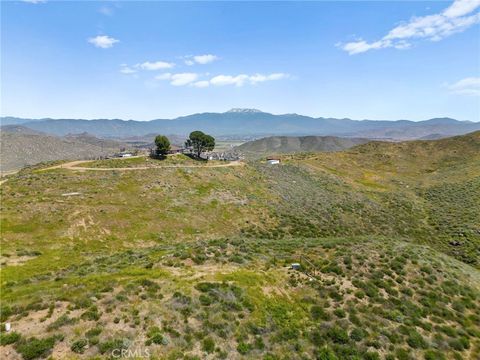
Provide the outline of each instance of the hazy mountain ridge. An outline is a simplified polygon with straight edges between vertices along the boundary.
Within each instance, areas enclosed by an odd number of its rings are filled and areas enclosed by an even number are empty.
[[[1,119],[2,125],[17,124],[36,130],[62,136],[71,133],[78,133],[87,132],[100,137],[121,137],[141,136],[151,133],[159,133],[184,135],[194,130],[200,129],[215,136],[226,135],[251,135],[260,134],[273,136],[278,135],[290,135],[294,136],[307,135],[340,136],[378,138],[390,138],[400,140],[415,139],[435,133],[444,136],[460,135],[480,129],[480,123],[444,118],[436,118],[418,122],[407,120],[388,121],[384,120],[360,120],[325,118],[316,118],[295,114],[276,115],[252,109],[233,109],[224,113],[200,113],[176,118],[171,120],[163,119],[157,119],[149,121],[143,121],[112,119],[97,119],[93,120],[73,119],[41,119],[37,120],[6,117]]]

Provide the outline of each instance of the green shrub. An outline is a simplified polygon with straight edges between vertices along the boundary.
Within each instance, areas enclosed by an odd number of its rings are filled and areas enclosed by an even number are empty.
[[[434,350],[427,350],[424,354],[424,359],[427,360],[446,360],[446,358],[444,354],[438,351]]]
[[[348,342],[349,338],[347,333],[344,329],[340,327],[335,325],[335,326],[329,328],[326,333],[327,337],[329,337],[333,342],[341,344],[345,344]]]
[[[262,350],[265,348],[265,344],[262,337],[258,336],[260,337],[256,337],[255,340],[254,344],[255,348]]]
[[[319,360],[339,360],[337,356],[335,355],[334,351],[327,347],[324,347],[316,351],[316,359]]]
[[[21,339],[21,335],[19,333],[13,332],[8,333],[4,332],[0,333],[0,345],[3,346],[15,343],[19,340]]]
[[[199,299],[200,303],[204,306],[208,306],[212,304],[212,300],[208,295],[202,294],[199,297]]]
[[[55,330],[67,325],[73,324],[78,320],[76,319],[70,318],[66,315],[68,314],[63,314],[53,322],[52,323],[48,325],[47,330],[52,331],[50,330]]]
[[[111,354],[115,351],[120,351],[123,349],[127,349],[127,345],[123,339],[114,339],[99,344],[98,347],[100,353],[103,354]]]
[[[326,321],[330,320],[331,317],[329,313],[324,310],[321,306],[315,305],[311,307],[311,315],[314,320],[322,320]]]
[[[376,352],[372,351],[368,351],[363,354],[363,359],[368,360],[380,360],[380,355]]]
[[[53,336],[48,338],[43,339],[31,338],[18,342],[16,348],[17,352],[21,354],[24,360],[29,360],[43,357],[47,357],[53,348],[55,344],[57,337]]]
[[[344,318],[346,317],[346,313],[342,308],[338,308],[334,310],[334,314],[338,317],[340,318]]]
[[[89,338],[98,336],[102,331],[102,328],[98,327],[94,328],[93,328],[87,331],[85,334],[86,337]]]
[[[355,341],[361,341],[365,336],[365,331],[359,328],[354,328],[350,333],[350,338]]]
[[[86,339],[79,339],[72,343],[71,348],[72,351],[76,353],[81,354],[84,352],[88,344],[88,340]]]
[[[210,337],[206,337],[202,342],[202,348],[205,352],[210,353],[214,352],[215,347],[215,343],[213,339]]]
[[[409,353],[408,350],[401,348],[400,348],[395,351],[395,354],[398,360],[410,360],[411,358]]]
[[[249,344],[242,342],[240,342],[237,347],[237,351],[241,354],[244,355],[248,353],[251,349],[253,347]]]
[[[95,306],[91,306],[90,308],[81,315],[81,318],[85,320],[96,321],[100,319],[100,313],[98,312],[98,308]]]
[[[410,331],[408,335],[407,342],[410,347],[415,349],[420,348],[426,348],[427,344],[423,337],[417,331],[413,330],[411,331]]]
[[[0,308],[0,322],[5,322],[13,313],[13,312],[10,306],[1,304],[3,305]]]
[[[450,347],[451,348],[458,351],[463,351],[463,350],[468,348],[469,346],[469,344],[468,339],[467,339],[463,337],[459,337],[461,338],[452,339],[448,341],[448,343]]]

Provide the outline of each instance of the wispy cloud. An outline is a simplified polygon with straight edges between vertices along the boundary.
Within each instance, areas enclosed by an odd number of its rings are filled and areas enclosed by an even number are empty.
[[[98,10],[98,12],[104,15],[108,16],[112,16],[114,13],[114,9],[111,7],[106,5],[102,5]]]
[[[172,74],[170,73],[165,73],[155,76],[155,79],[158,80],[170,80],[172,76]]]
[[[199,75],[196,73],[178,73],[174,74],[168,73],[164,73],[159,75],[158,75],[154,78],[157,80],[166,80],[170,81],[170,84],[174,86],[181,86],[190,85],[196,81],[198,79]]]
[[[91,38],[88,39],[88,42],[92,44],[96,47],[103,48],[103,49],[110,48],[114,45],[114,44],[119,42],[120,41],[112,37],[105,35],[98,35],[98,36]]]
[[[198,76],[198,74],[194,73],[179,73],[171,76],[171,80],[170,84],[174,86],[181,86],[188,85],[192,83],[197,80]]]
[[[480,77],[468,77],[470,78],[465,78],[447,86],[452,93],[463,95],[480,96]]]
[[[140,64],[136,64],[135,66],[144,70],[148,70],[152,71],[157,70],[161,70],[173,68],[176,65],[173,63],[171,63],[163,61],[159,61],[153,62],[148,61]]]
[[[128,74],[126,75],[133,74],[137,73],[137,70],[130,67],[126,64],[122,64],[120,65],[121,67],[120,72],[123,74]]]
[[[199,81],[192,83],[192,86],[199,88],[204,88],[209,87],[210,83],[208,80],[201,80],[203,81]]]
[[[204,55],[186,56],[185,65],[203,64],[201,65],[211,63],[219,59],[219,57],[215,55],[210,54],[206,54]]]
[[[480,12],[472,14],[480,5],[480,0],[455,0],[452,4],[441,13],[419,17],[414,17],[407,22],[392,29],[389,33],[379,40],[372,42],[368,42],[362,39],[344,44],[336,44],[351,55],[362,53],[372,50],[387,48],[406,49],[412,45],[411,41],[415,39],[425,39],[433,41],[439,41],[451,35],[465,30],[476,23],[480,22]]]
[[[284,73],[273,73],[268,75],[258,74],[250,75],[242,74],[234,76],[228,75],[218,75],[210,79],[210,84],[216,86],[234,85],[235,86],[240,87],[246,84],[254,85],[262,82],[278,80],[284,79],[289,77],[289,75]]]
[[[46,3],[46,0],[21,0],[22,2],[29,3],[33,4]]]
[[[193,86],[199,88],[205,88],[211,86],[224,86],[231,85],[239,87],[243,86],[247,84],[253,85],[264,82],[284,79],[289,77],[289,75],[284,73],[274,73],[266,75],[260,74],[249,75],[245,74],[241,74],[233,76],[231,75],[217,75],[208,80],[209,79],[200,79],[206,75],[202,75],[195,73],[180,73],[176,74],[166,73],[155,76],[155,80],[169,80],[171,85],[178,86],[185,86],[183,85]]]

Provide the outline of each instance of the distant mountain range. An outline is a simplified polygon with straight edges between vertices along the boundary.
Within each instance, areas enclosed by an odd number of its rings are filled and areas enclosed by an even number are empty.
[[[202,113],[185,116],[174,119],[159,119],[148,121],[143,121],[112,119],[85,120],[81,119],[26,119],[10,117],[1,118],[1,125],[21,125],[34,130],[61,136],[69,134],[86,132],[99,137],[121,138],[146,135],[155,133],[185,135],[194,130],[201,130],[216,136],[268,136],[281,135],[299,136],[306,135],[355,137],[400,140],[416,139],[433,135],[437,138],[463,134],[480,130],[480,122],[460,121],[449,118],[436,118],[418,122],[406,120],[389,121],[379,120],[360,120],[325,118],[316,118],[295,114],[276,115],[253,109],[234,109],[223,113]]]
[[[245,143],[236,147],[235,150],[250,158],[257,158],[266,155],[302,152],[321,152],[338,151],[350,148],[357,145],[363,144],[369,141],[368,139],[354,138],[344,138],[329,136],[322,137],[318,136],[290,137],[292,136],[278,136],[263,138]]]

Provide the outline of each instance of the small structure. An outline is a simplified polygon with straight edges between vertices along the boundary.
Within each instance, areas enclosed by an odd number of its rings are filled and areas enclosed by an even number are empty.
[[[291,265],[291,269],[296,270],[300,270],[301,266],[300,263],[292,263]]]
[[[280,158],[276,157],[267,157],[267,164],[271,165],[275,165],[280,164]]]
[[[230,161],[234,161],[243,160],[244,158],[241,154],[234,151],[229,151],[225,152],[209,152],[203,153],[201,154],[201,158],[208,160]]]
[[[126,158],[131,157],[134,155],[130,153],[123,153],[121,154],[120,155],[121,158]]]
[[[168,154],[180,154],[184,152],[184,148],[183,148],[175,145],[171,145],[170,147],[170,151],[169,149]]]

